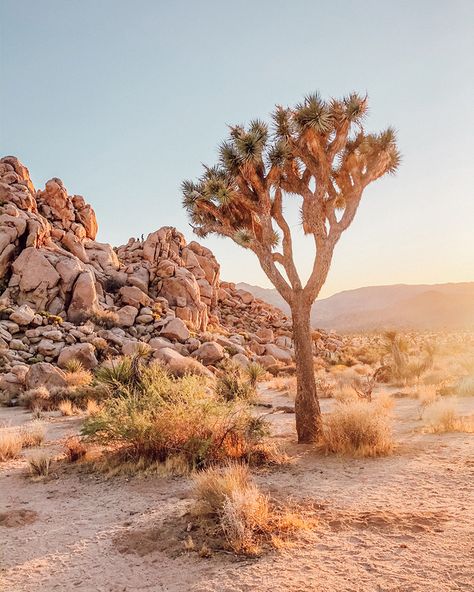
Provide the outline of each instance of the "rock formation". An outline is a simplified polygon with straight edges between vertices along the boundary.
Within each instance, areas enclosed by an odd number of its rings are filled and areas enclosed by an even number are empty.
[[[176,373],[192,370],[205,372],[224,358],[234,356],[240,364],[254,358],[267,366],[292,363],[291,322],[282,312],[229,283],[220,281],[220,266],[211,251],[195,242],[187,244],[183,235],[174,228],[164,226],[143,240],[132,238],[124,245],[117,248],[96,241],[98,225],[94,211],[79,194],[70,196],[59,178],[47,182],[44,190],[35,190],[26,167],[12,156],[0,159],[0,365],[0,388],[9,393],[16,393],[32,380],[37,383],[53,363],[63,367],[74,357],[90,368],[107,357],[135,351],[141,341],[145,343]],[[43,364],[29,380],[31,365]],[[56,380],[62,375],[52,372]]]

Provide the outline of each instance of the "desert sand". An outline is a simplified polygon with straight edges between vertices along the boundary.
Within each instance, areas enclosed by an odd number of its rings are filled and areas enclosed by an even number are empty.
[[[2,589],[11,592],[89,591],[238,592],[262,591],[321,592],[452,592],[473,590],[474,519],[471,506],[474,498],[474,435],[465,433],[429,434],[422,432],[417,401],[409,398],[395,399],[394,427],[398,448],[390,457],[362,459],[322,456],[309,447],[295,445],[294,414],[270,413],[274,436],[293,459],[288,466],[255,471],[260,488],[278,499],[292,498],[302,503],[315,504],[319,518],[317,528],[303,534],[290,546],[255,559],[240,559],[222,552],[205,559],[185,550],[170,529],[163,528],[163,523],[189,510],[192,492],[188,477],[109,477],[80,471],[76,466],[63,471],[60,464],[54,465],[49,478],[37,482],[27,476],[26,457],[35,450],[27,450],[22,458],[2,464],[0,473],[2,558]],[[61,442],[79,429],[81,420],[52,413],[46,422],[47,432],[44,448],[53,455],[61,453]],[[31,420],[31,414],[20,408],[1,408],[1,422],[8,425],[21,425]],[[289,404],[288,396],[263,389],[260,399],[275,406]],[[468,415],[474,412],[473,398],[461,399],[462,412]],[[331,408],[333,401],[323,400],[323,412]]]

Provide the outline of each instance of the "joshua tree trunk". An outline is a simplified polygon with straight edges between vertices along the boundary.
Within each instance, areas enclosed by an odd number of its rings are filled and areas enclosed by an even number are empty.
[[[298,297],[292,305],[293,335],[295,350],[297,385],[297,392],[295,404],[296,426],[299,443],[312,443],[318,440],[322,426],[321,413],[316,390],[316,384],[314,372],[310,323],[310,314],[311,306],[303,303]]]

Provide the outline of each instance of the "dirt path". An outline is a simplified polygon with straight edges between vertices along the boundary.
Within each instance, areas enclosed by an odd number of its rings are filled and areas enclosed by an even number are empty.
[[[320,524],[316,530],[301,538],[294,547],[254,560],[237,561],[222,555],[203,560],[194,553],[172,558],[159,550],[141,554],[122,553],[115,541],[118,534],[146,529],[188,506],[189,482],[183,478],[115,478],[73,473],[37,483],[25,478],[26,459],[21,459],[0,465],[1,512],[29,516],[27,525],[0,526],[1,548],[1,590],[12,592],[62,591],[265,592],[469,592],[473,590],[474,524],[472,505],[474,497],[474,435],[464,434],[427,435],[414,430],[419,426],[416,400],[402,399],[396,401],[395,426],[400,448],[391,458],[360,460],[323,457],[308,448],[294,446],[293,415],[282,413],[271,417],[275,432],[285,439],[289,451],[298,456],[292,465],[278,471],[262,472],[256,475],[261,487],[273,494],[311,500],[320,505]],[[60,439],[78,429],[77,418],[57,418],[48,423],[47,448],[54,452],[60,449]],[[1,409],[0,420],[16,426],[28,420],[30,415],[20,409]],[[279,405],[287,398],[267,392],[261,398]],[[474,399],[462,400],[465,412],[474,412]],[[155,549],[166,547],[166,541],[160,541]],[[333,403],[324,401],[324,408]]]

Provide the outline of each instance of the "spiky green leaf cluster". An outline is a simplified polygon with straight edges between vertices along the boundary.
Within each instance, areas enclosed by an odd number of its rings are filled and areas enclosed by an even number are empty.
[[[242,246],[249,247],[254,240],[264,240],[259,221],[264,220],[261,197],[262,191],[270,195],[277,186],[287,194],[302,194],[301,183],[310,189],[319,171],[324,170],[339,193],[335,202],[329,194],[323,197],[342,210],[347,206],[346,196],[354,185],[354,175],[365,176],[369,181],[397,170],[401,159],[396,143],[395,133],[392,127],[378,134],[366,134],[361,125],[367,112],[367,96],[352,93],[340,99],[323,100],[319,94],[313,92],[293,108],[276,107],[272,115],[272,124],[270,129],[264,121],[256,119],[248,125],[237,125],[230,128],[229,137],[220,145],[218,165],[204,168],[203,175],[196,181],[186,181],[182,184],[183,204],[189,214],[194,229],[201,237],[213,232],[230,236]],[[320,169],[318,161],[326,157],[329,161]],[[275,236],[270,247],[274,248],[278,243],[279,237]],[[268,230],[265,235],[268,243]],[[302,225],[310,229],[311,225]]]

